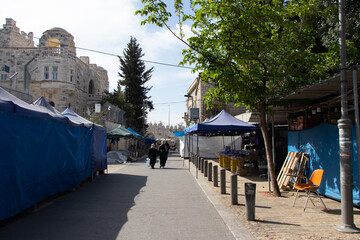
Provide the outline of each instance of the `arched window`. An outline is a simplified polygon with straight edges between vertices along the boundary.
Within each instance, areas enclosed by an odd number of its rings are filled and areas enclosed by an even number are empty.
[[[89,85],[89,89],[88,93],[90,94],[94,94],[94,85],[93,80],[90,80]]]

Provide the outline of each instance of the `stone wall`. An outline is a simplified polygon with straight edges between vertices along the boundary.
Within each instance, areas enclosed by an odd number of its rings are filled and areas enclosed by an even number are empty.
[[[34,47],[33,34],[34,33],[30,32],[27,35],[24,31],[20,32],[20,29],[16,26],[16,22],[12,19],[10,18],[6,18],[6,22],[7,23],[3,24],[3,29],[0,29],[0,46],[5,47]]]

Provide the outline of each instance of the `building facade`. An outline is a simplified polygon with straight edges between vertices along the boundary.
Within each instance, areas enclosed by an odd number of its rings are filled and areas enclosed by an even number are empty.
[[[186,107],[188,111],[184,113],[184,119],[187,125],[191,123],[197,123],[202,122],[206,119],[216,115],[222,110],[224,109],[228,112],[234,116],[246,112],[246,107],[244,106],[237,107],[232,103],[225,104],[221,102],[215,101],[213,109],[207,109],[207,106],[203,99],[210,88],[214,88],[214,85],[210,82],[205,83],[201,81],[200,75],[193,82],[187,91],[187,94],[184,96],[187,97]]]
[[[5,23],[0,31],[0,61],[1,71],[0,86],[11,93],[27,102],[30,102],[35,99],[42,96],[59,111],[63,111],[66,107],[70,107],[77,113],[85,117],[88,111],[94,108],[95,103],[99,103],[101,99],[104,95],[104,91],[109,91],[109,84],[107,71],[103,68],[91,63],[89,57],[77,57],[75,44],[73,36],[65,30],[61,28],[53,28],[44,32],[39,40],[39,44],[35,47],[33,33],[26,33],[20,30],[13,19],[7,18]]]

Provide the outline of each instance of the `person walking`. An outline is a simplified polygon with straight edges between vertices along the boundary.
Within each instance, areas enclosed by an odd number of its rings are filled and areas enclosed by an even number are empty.
[[[162,142],[159,148],[160,162],[160,168],[164,168],[167,160],[168,152],[168,151],[165,141],[162,141]]]
[[[148,158],[150,158],[150,165],[153,170],[156,162],[157,155],[159,154],[157,149],[156,148],[154,143],[152,143],[150,149],[148,151]]]

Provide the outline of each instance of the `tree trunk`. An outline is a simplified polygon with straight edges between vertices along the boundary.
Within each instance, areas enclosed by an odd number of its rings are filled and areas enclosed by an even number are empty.
[[[259,109],[260,117],[260,126],[264,141],[265,146],[266,154],[268,169],[270,174],[271,184],[273,191],[274,195],[279,197],[281,196],[280,192],[276,178],[275,170],[273,162],[271,146],[269,135],[266,122],[266,110],[265,106],[261,106]]]

